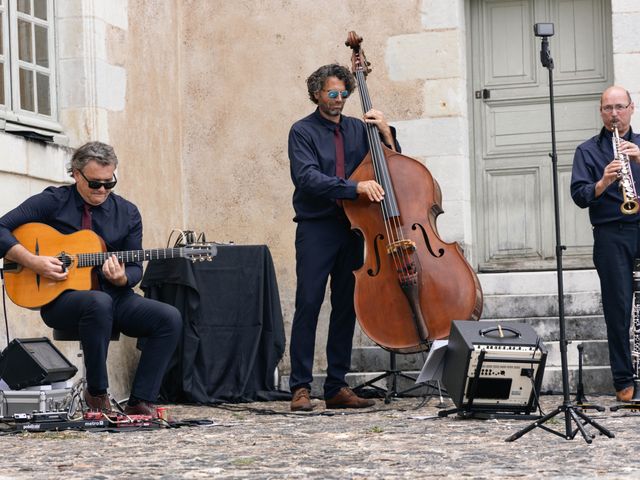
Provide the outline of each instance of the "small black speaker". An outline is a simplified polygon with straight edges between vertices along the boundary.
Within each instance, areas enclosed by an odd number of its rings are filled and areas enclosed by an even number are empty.
[[[76,374],[77,368],[66,359],[63,355],[51,342],[47,337],[12,340],[0,356],[0,377],[9,385],[12,390],[18,390],[29,386],[44,385],[67,380]]]
[[[523,323],[478,321],[463,321],[453,321],[446,352],[443,373],[443,382],[452,400],[458,409],[470,411],[504,411],[518,413],[528,413],[535,408],[534,395],[539,392],[547,355],[547,351],[541,340],[531,326]]]

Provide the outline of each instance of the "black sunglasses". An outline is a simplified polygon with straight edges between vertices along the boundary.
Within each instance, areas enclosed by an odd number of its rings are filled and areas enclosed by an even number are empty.
[[[87,182],[90,189],[99,190],[102,186],[107,190],[113,189],[117,183],[117,179],[114,172],[113,180],[104,182],[94,180],[90,180],[85,176],[81,170],[77,170],[81,175]]]

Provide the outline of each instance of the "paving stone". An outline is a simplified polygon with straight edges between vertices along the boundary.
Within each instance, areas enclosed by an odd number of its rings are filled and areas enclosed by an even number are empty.
[[[543,478],[638,478],[640,471],[638,459],[640,413],[627,411],[585,412],[589,417],[616,435],[613,439],[598,434],[589,446],[579,434],[571,441],[536,427],[515,442],[505,442],[507,437],[531,424],[530,420],[493,419],[489,420],[464,419],[455,415],[439,418],[438,399],[400,398],[388,404],[378,401],[375,407],[362,411],[326,411],[322,401],[314,399],[315,411],[307,413],[291,413],[288,402],[269,402],[207,406],[171,406],[171,413],[178,418],[206,418],[213,422],[212,426],[117,433],[72,432],[27,433],[3,437],[0,465],[0,478],[102,479],[119,478],[174,479],[227,478],[271,479],[292,478],[352,479],[407,478],[538,479]],[[542,396],[543,411],[547,414],[563,404],[563,396]],[[562,413],[545,424],[564,435],[565,417]],[[588,398],[607,407],[616,404],[611,395]]]

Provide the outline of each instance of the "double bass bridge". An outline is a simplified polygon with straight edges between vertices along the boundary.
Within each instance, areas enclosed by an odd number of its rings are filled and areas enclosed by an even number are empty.
[[[388,255],[394,255],[413,254],[416,249],[416,245],[414,241],[407,239],[402,240],[398,240],[388,244],[386,248]]]

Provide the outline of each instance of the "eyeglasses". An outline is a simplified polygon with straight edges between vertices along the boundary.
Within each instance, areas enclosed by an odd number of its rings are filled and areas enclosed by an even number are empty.
[[[607,113],[612,113],[614,109],[617,111],[622,111],[627,109],[631,104],[631,101],[629,104],[625,105],[620,104],[603,106],[602,105],[601,110]]]
[[[113,180],[104,182],[94,180],[90,180],[85,176],[81,170],[77,170],[81,175],[87,182],[90,189],[99,190],[102,186],[107,190],[113,189],[117,183],[117,179],[114,172]]]
[[[324,90],[327,92],[327,96],[331,99],[335,99],[339,96],[340,96],[344,99],[348,98],[350,94],[351,93],[347,90],[341,90],[343,91],[335,90]]]

